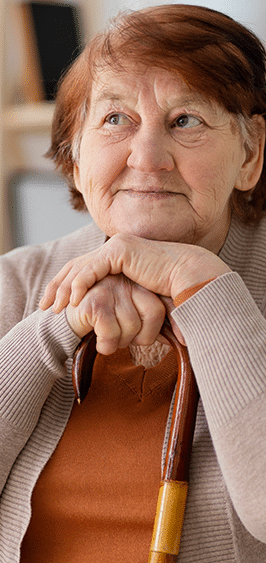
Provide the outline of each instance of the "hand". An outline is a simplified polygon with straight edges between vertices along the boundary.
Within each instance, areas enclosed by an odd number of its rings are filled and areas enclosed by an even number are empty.
[[[153,293],[174,299],[180,292],[192,286],[230,271],[229,267],[218,257],[210,251],[198,246],[149,240],[127,234],[119,234],[115,235],[99,248],[92,252],[70,261],[64,267],[47,286],[44,296],[40,304],[41,308],[45,309],[54,303],[54,311],[58,314],[69,302],[73,306],[77,306],[92,286],[110,274],[114,275],[122,273],[128,278]]]
[[[88,290],[78,306],[67,305],[66,312],[68,321],[73,331],[81,338],[93,329],[97,336],[97,351],[103,354],[111,354],[118,348],[123,348],[131,344],[150,345],[156,340],[160,332],[165,316],[165,308],[159,297],[126,278],[123,274],[114,275],[108,275]]]

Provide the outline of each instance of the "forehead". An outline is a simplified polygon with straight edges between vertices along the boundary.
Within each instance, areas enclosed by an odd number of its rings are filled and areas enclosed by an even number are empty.
[[[214,111],[217,109],[218,104],[214,101],[194,90],[190,86],[186,84],[182,77],[176,73],[158,68],[149,68],[128,66],[122,70],[104,69],[98,72],[92,84],[90,107],[92,111],[99,106],[108,104],[108,102],[129,102],[137,105],[142,97],[148,96],[154,97],[159,105],[167,109],[177,105],[183,105],[189,108],[196,105],[204,107]]]

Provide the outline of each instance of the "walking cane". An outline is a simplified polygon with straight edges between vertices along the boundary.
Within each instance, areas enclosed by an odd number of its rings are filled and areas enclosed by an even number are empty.
[[[174,337],[169,325],[166,321],[161,332],[176,352],[178,365],[178,375],[172,419],[162,479],[160,486],[155,519],[148,563],[175,563],[178,555],[188,488],[188,476],[198,399],[198,391],[195,379],[190,364],[186,347],[181,345]],[[90,388],[94,360],[96,356],[96,337],[94,332],[90,332],[81,342],[75,352],[73,360],[72,378],[75,395],[79,403],[84,400]]]

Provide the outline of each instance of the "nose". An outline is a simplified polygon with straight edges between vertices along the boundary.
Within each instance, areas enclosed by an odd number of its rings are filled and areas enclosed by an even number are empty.
[[[172,171],[175,165],[174,158],[171,153],[170,141],[165,130],[161,131],[155,130],[151,127],[140,127],[137,133],[131,138],[130,149],[130,153],[127,160],[128,167],[132,168],[145,173],[155,173],[161,171]]]

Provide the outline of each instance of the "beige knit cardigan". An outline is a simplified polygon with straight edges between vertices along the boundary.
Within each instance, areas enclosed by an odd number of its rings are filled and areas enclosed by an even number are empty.
[[[185,337],[201,397],[198,410],[191,465],[189,495],[178,563],[266,563],[266,322],[264,318],[266,291],[266,219],[256,228],[249,228],[234,219],[220,256],[234,271],[213,281],[175,310],[173,316]],[[16,249],[0,259],[0,479],[2,493],[0,503],[0,563],[18,563],[20,558],[20,545],[29,522],[31,493],[41,471],[57,444],[67,423],[74,400],[71,382],[71,359],[79,340],[69,327],[64,311],[58,315],[38,310],[38,303],[47,283],[69,259],[89,251],[104,243],[105,235],[93,224],[61,239],[43,245]]]

